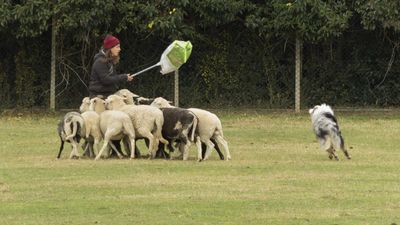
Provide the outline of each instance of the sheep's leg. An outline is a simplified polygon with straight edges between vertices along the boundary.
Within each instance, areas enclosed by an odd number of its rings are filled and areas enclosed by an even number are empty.
[[[89,158],[94,158],[95,156],[94,150],[96,141],[90,145],[89,146]]]
[[[115,136],[117,133],[118,135],[118,133],[120,129],[107,129],[104,135],[104,142],[103,146],[100,151],[98,155],[96,156],[95,160],[98,160],[100,158],[104,151],[107,147],[108,144],[111,143],[111,137]]]
[[[158,139],[159,141],[160,142],[161,142],[166,145],[168,145],[169,141],[168,143],[168,140],[164,139],[162,136]]]
[[[162,130],[163,122],[160,121],[162,120],[156,119],[155,124],[156,122],[156,130],[154,134],[154,135],[157,140],[157,142],[160,142],[166,145],[168,145],[168,140],[164,139],[164,137],[162,135],[161,128]],[[158,146],[158,143],[157,144]]]
[[[152,144],[153,148],[152,146],[151,157],[154,159],[155,158],[157,149],[158,149],[158,146],[160,142],[158,138],[154,136],[153,137],[153,142]]]
[[[125,154],[126,152],[127,156],[130,156],[131,154],[131,150],[130,152],[131,147],[129,145],[130,141],[128,137],[129,136],[124,136],[124,138],[122,140],[124,146]]]
[[[73,159],[74,156],[74,149],[72,149],[72,150],[69,157],[69,159]],[[72,147],[73,148],[73,147]]]
[[[96,157],[95,160],[98,160],[101,156],[106,148],[107,148],[109,140],[108,136],[107,138],[104,138],[104,143],[100,151]]]
[[[89,158],[94,158],[96,156],[94,152],[97,152],[95,153],[99,154],[99,150],[100,140],[96,139],[94,139],[93,149],[91,153],[93,154],[89,156],[91,157]]]
[[[115,151],[109,151],[111,152],[110,157],[113,157],[118,156],[120,159],[120,155],[123,155],[123,152],[122,151],[120,141],[122,140],[112,140],[111,142],[114,146],[114,148],[110,149]]]
[[[191,144],[190,143],[190,142],[185,143],[187,144],[183,144],[183,160],[187,160],[189,155],[189,148]]]
[[[225,159],[223,154],[220,149],[219,146],[216,141],[212,138],[210,140],[212,141],[215,146],[214,147],[220,158],[220,160],[224,160]],[[207,146],[203,143],[201,143],[202,151],[202,158],[204,158],[206,151]]]
[[[113,151],[116,152],[117,156],[121,159],[123,158],[123,156],[120,151],[119,152],[117,148],[114,144],[113,142],[112,144],[112,141],[109,143]]]
[[[162,153],[164,153],[162,149],[166,148],[164,147],[166,146],[162,143],[159,143],[156,153],[156,158],[164,158],[165,156],[166,155]]]
[[[83,152],[83,156],[87,156],[91,154],[89,154],[89,149],[87,140],[85,138],[85,140],[82,146]]]
[[[184,150],[183,146],[184,144],[185,143],[181,141],[174,147],[177,147],[179,151],[179,156],[178,154],[177,159],[183,159]],[[171,142],[172,143],[173,143],[172,139]]]
[[[200,138],[196,137],[195,138],[195,143],[197,147],[198,154],[197,159],[198,157],[198,162],[202,161],[203,157],[202,152],[202,144],[200,140]]]
[[[79,144],[78,142],[73,143],[75,144],[74,148],[75,152],[75,156],[78,158],[80,158],[80,155],[78,150]]]
[[[182,160],[185,160],[185,162],[188,158],[188,150],[186,146],[188,145],[184,143],[180,143],[179,145],[179,149],[182,154]]]
[[[60,138],[61,142],[60,148],[59,151],[57,158],[58,159],[59,159],[64,148],[64,140],[63,142],[62,138]]]
[[[211,140],[215,146],[214,147],[218,154],[221,160],[224,160],[224,156],[219,147],[218,143],[212,138],[211,139]]]
[[[206,144],[207,148],[206,153],[203,159],[203,160],[207,160],[211,153],[211,151],[214,147],[214,144],[209,140],[208,140],[204,142]]]
[[[135,158],[135,146],[136,148],[135,144],[136,145],[135,141],[135,137],[129,137],[130,143],[130,149],[131,155],[130,153],[130,158],[133,159]]]
[[[74,158],[72,157],[75,156],[79,158],[79,154],[77,148],[78,150],[78,145],[77,147],[78,143],[74,140],[73,139],[71,140],[70,141],[72,145],[72,150],[70,155],[70,159]]]
[[[148,145],[149,153],[149,159],[153,159],[154,158],[156,154],[156,150],[158,146],[158,141],[156,137],[149,131],[142,129],[144,130],[139,130],[138,134],[142,134],[141,136],[147,139],[149,143]]]
[[[156,153],[156,158],[166,159],[170,159],[170,155],[165,151],[165,144],[164,144],[161,142],[159,142],[158,147]],[[170,144],[168,144],[168,149],[170,146]]]
[[[137,145],[136,144],[136,138],[135,141],[135,156],[136,158],[140,158],[141,157],[141,153]]]
[[[227,157],[227,160],[231,160],[231,157],[229,149],[228,144],[225,140],[221,135],[217,135],[215,138],[215,142],[216,141],[218,145],[220,144],[224,147],[225,153]]]

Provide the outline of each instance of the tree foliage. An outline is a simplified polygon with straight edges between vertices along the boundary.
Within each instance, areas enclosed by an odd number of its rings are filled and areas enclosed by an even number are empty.
[[[332,104],[393,105],[400,103],[397,94],[399,79],[396,75],[400,70],[398,61],[400,20],[399,13],[400,1],[390,0],[347,1],[343,0],[328,1],[324,0],[230,0],[160,0],[144,1],[112,0],[108,1],[94,0],[2,0],[0,6],[0,37],[4,40],[0,44],[0,50],[5,54],[0,63],[0,95],[5,106],[43,106],[47,104],[50,67],[50,35],[53,28],[57,30],[57,95],[59,107],[75,107],[87,93],[87,85],[93,56],[98,50],[104,35],[111,32],[121,39],[122,52],[119,70],[126,72],[137,71],[158,61],[161,53],[173,39],[191,40],[194,47],[191,59],[181,70],[181,88],[182,104],[235,105],[258,105],[266,107],[292,107],[294,95],[294,37],[304,40],[303,99],[304,104],[314,104],[324,100]],[[162,96],[172,99],[172,76],[160,76],[157,71],[151,71],[136,78],[134,83],[126,86],[145,96],[151,97]],[[30,96],[23,101],[22,96]]]
[[[360,1],[356,1],[356,12],[360,14],[361,18],[361,22],[365,28],[373,30],[382,27],[386,29],[393,29],[398,32],[400,31],[400,1],[394,0],[374,0],[362,1],[358,0]]]
[[[344,1],[303,0],[299,1],[289,1],[273,0],[260,3],[255,3],[252,8],[252,14],[249,15],[246,22],[248,27],[257,29],[261,35],[276,36],[286,38],[290,38],[294,36],[298,37],[306,41],[316,42],[327,39],[333,36],[338,36],[347,28],[349,18],[352,14],[347,8]]]

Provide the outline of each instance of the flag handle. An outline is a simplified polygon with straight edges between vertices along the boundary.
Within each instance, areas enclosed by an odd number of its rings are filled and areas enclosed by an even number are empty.
[[[153,68],[161,65],[161,62],[158,62],[158,63],[154,65],[142,70],[138,72],[133,74],[133,76],[136,76]]]

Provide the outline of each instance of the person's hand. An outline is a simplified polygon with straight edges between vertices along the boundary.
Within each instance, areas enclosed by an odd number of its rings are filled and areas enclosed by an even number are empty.
[[[127,81],[132,81],[134,77],[134,75],[128,74],[127,75]]]

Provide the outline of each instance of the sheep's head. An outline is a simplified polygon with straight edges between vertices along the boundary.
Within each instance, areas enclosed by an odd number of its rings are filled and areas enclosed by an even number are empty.
[[[169,108],[174,107],[170,104],[172,104],[172,102],[165,99],[161,97],[156,97],[158,98],[155,98],[153,102],[149,105],[159,108]]]
[[[82,113],[88,111],[89,111],[90,103],[90,99],[89,97],[85,97],[84,99],[83,97],[82,103],[79,109],[80,112]]]
[[[106,110],[105,103],[106,102],[102,99],[97,97],[94,98],[90,100],[90,105],[89,110],[93,111],[97,111],[95,112],[100,113]]]
[[[118,91],[114,94],[122,97],[126,100],[123,101],[127,104],[135,104],[135,99],[141,97],[133,93],[127,89],[122,89]]]
[[[117,110],[126,105],[126,99],[127,98],[116,95],[109,95],[105,101],[106,108],[110,110]]]
[[[135,104],[138,105],[144,104],[147,105],[151,104],[154,100],[154,98],[149,98],[141,97],[137,97],[139,98],[135,98]]]

